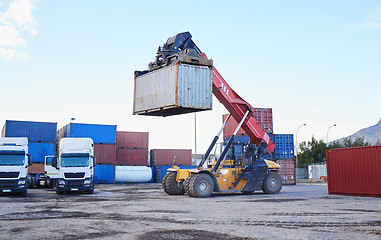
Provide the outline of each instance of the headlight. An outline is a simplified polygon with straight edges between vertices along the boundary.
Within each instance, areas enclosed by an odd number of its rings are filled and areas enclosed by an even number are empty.
[[[90,179],[86,179],[84,182],[84,184],[91,184],[91,180]]]
[[[61,178],[58,182],[59,185],[65,185],[65,181],[62,179]]]
[[[27,180],[19,180],[18,183],[18,185],[25,185],[26,181]]]

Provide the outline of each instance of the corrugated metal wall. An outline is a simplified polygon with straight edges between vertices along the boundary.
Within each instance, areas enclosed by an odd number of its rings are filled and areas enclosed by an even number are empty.
[[[113,165],[105,165],[101,164],[103,165],[96,165],[94,169],[94,183],[111,184],[115,182],[115,166]]]
[[[32,162],[35,163],[44,163],[45,159],[45,156],[54,156],[55,154],[55,144],[53,143],[39,143],[29,142],[28,145],[28,154],[32,156]]]
[[[74,123],[70,123],[62,128],[59,132],[60,132],[59,137],[76,138],[80,138],[87,137],[92,139],[95,144],[116,144],[116,125],[110,125],[92,124]]]
[[[114,165],[116,161],[116,145],[114,144],[94,144],[94,155],[96,159],[96,163],[99,164],[110,164]]]
[[[173,165],[171,164],[180,165],[191,165],[192,159],[192,150],[190,149],[152,149],[150,152],[151,161],[151,165],[159,166],[162,165]],[[175,162],[173,162],[174,158],[175,156]]]
[[[195,111],[204,110],[210,110],[212,107],[212,69],[205,67],[178,63],[173,65],[151,72],[135,78],[134,97],[134,114],[144,114],[148,112],[157,112],[158,116],[161,112],[166,115],[173,115],[180,114],[180,112],[176,112],[176,108],[182,107],[183,108],[194,109]],[[168,114],[170,109],[174,110]]]
[[[27,137],[29,142],[41,142],[54,143],[56,139],[57,123],[47,122],[20,121],[6,120],[2,133],[2,137]]]
[[[374,196],[381,197],[381,146],[371,146],[369,147],[335,149],[328,149],[326,152],[327,160],[328,193],[331,194],[354,195],[359,196]]]

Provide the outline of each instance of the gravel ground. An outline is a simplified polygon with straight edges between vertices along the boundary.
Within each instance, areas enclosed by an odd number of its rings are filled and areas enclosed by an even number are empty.
[[[323,183],[299,183],[293,186],[284,186],[280,194],[268,195],[259,192],[251,195],[233,194],[214,194],[211,198],[199,199],[182,196],[169,196],[162,191],[161,184],[132,184],[96,185],[95,192],[91,195],[75,193],[57,195],[53,189],[29,189],[27,196],[0,195],[0,239],[129,239],[206,239],[210,240],[237,239],[381,239],[381,198],[327,195],[327,185]]]

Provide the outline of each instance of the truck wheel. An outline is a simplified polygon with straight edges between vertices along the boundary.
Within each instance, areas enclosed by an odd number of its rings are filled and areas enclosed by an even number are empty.
[[[33,177],[31,177],[31,187],[32,189],[36,187],[36,179]]]
[[[168,190],[166,186],[166,184],[167,178],[169,173],[168,173],[163,177],[162,182],[162,187],[165,192],[165,193],[169,194]]]
[[[27,179],[27,188],[30,189],[31,187],[31,183],[32,181],[30,176],[28,176]]]
[[[186,195],[190,196],[191,192],[190,194],[190,188],[189,190],[190,184],[194,176],[196,176],[196,174],[192,174],[190,175],[186,178],[186,179],[183,184],[184,190]]]
[[[180,184],[178,184],[176,180],[177,172],[170,172],[165,175],[167,175],[166,182],[166,188],[168,192],[166,192],[170,195],[182,195],[185,193],[184,189],[180,188]]]
[[[278,173],[274,172],[269,172],[266,176],[263,183],[262,190],[264,193],[269,194],[274,194],[279,193],[282,187],[282,182],[281,178]]]
[[[214,190],[214,183],[213,179],[209,175],[205,173],[200,173],[202,174],[197,174],[193,177],[189,187],[191,197],[203,198],[210,197],[212,194]]]
[[[46,177],[45,180],[45,188],[51,188],[52,187],[51,184],[52,186],[52,182],[50,178],[51,177]]]

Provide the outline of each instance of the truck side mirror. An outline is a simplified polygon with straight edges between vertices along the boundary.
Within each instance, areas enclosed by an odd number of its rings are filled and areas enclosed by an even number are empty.
[[[93,157],[93,166],[91,167],[95,167],[96,165],[96,159],[97,158]]]
[[[53,157],[51,161],[51,165],[57,169],[58,169],[57,164],[57,157]]]
[[[27,153],[28,161],[28,166],[32,165],[32,156],[28,154]]]

